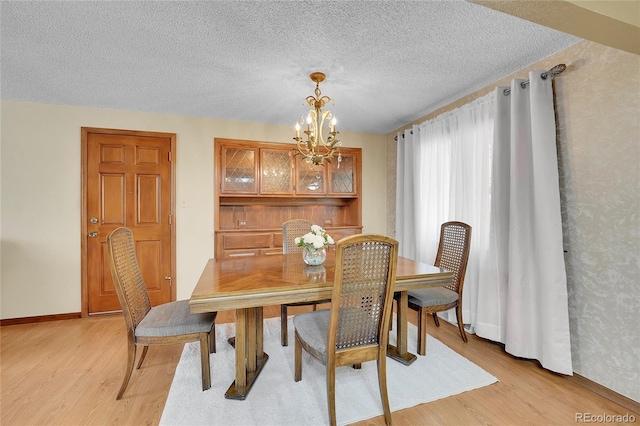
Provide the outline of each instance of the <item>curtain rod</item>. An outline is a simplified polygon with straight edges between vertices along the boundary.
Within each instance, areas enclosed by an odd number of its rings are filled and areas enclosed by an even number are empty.
[[[563,72],[566,68],[566,64],[558,64],[553,67],[549,70],[541,74],[541,79],[545,80],[549,77],[553,78],[557,75]],[[529,84],[529,80],[525,80],[520,83],[521,88],[525,88]],[[510,94],[511,90],[510,88],[506,88],[503,92],[504,95],[507,96]]]
[[[541,79],[546,80],[549,76],[553,79],[557,75],[561,73],[566,70],[566,64],[558,64],[553,67],[547,71],[541,74]],[[525,80],[520,84],[522,88],[527,88],[525,87],[529,84],[529,80]],[[510,94],[511,90],[510,88],[506,88],[502,93],[506,96]],[[397,141],[397,136],[395,136],[393,141]],[[413,134],[413,130],[411,130],[409,134]],[[404,137],[404,134],[401,135]]]

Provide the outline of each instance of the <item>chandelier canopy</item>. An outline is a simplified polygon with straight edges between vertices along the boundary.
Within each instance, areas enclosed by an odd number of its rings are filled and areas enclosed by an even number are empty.
[[[315,96],[308,96],[306,99],[308,106],[312,107],[306,117],[302,116],[295,126],[295,135],[294,139],[297,143],[297,148],[300,154],[305,157],[307,163],[311,165],[322,165],[324,161],[331,162],[334,156],[337,155],[338,166],[342,158],[338,147],[342,144],[337,138],[338,132],[336,129],[336,117],[328,110],[322,109],[328,101],[333,101],[329,96],[323,96],[319,88],[319,84],[324,81],[326,77],[324,73],[320,72],[315,72],[310,75],[311,80],[316,83]],[[306,123],[305,137],[300,137],[300,133],[301,127]],[[328,135],[325,140],[323,133],[323,129],[327,130]]]

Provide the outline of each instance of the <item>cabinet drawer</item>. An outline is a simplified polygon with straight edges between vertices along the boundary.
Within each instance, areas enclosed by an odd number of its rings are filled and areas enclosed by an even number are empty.
[[[331,229],[327,230],[327,231],[332,237],[336,243],[341,239],[346,237],[360,233],[360,229],[356,228],[348,228],[346,229],[335,229],[331,230]]]
[[[260,255],[260,251],[257,249],[253,250],[226,250],[223,252],[223,256],[226,257],[247,257],[256,256]]]
[[[283,237],[282,233],[275,233],[273,234],[274,238],[274,247],[283,247]]]
[[[268,249],[261,249],[259,254],[264,256],[267,255],[279,255],[283,253],[282,250],[282,248],[270,248]]]
[[[268,233],[261,233],[263,234],[235,235],[223,235],[223,250],[243,249],[264,248],[271,247],[272,234]]]

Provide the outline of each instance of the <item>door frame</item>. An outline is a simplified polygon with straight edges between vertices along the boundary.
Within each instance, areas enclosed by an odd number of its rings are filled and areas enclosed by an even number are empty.
[[[87,250],[88,226],[87,201],[87,195],[88,137],[88,133],[112,134],[145,137],[161,137],[170,139],[170,206],[171,213],[170,233],[171,257],[170,261],[172,282],[171,291],[171,300],[175,302],[177,294],[176,237],[176,175],[175,171],[176,155],[176,133],[171,133],[116,129],[85,127],[81,127],[81,242],[81,317],[88,317],[88,273]]]

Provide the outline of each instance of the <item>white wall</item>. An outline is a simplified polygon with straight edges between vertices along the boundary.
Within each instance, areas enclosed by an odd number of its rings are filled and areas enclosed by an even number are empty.
[[[2,100],[0,104],[1,167],[0,252],[0,319],[81,312],[80,216],[81,212],[81,127],[93,127],[177,133],[176,171],[177,215],[177,299],[188,299],[207,260],[213,256],[213,142],[215,137],[233,138],[275,142],[291,142],[292,133],[291,127],[209,119]],[[385,233],[385,151],[383,135],[341,132],[344,145],[363,148],[363,232]]]

